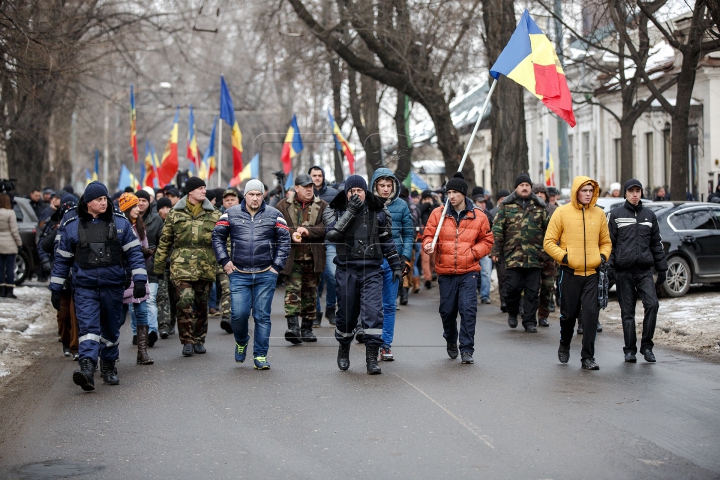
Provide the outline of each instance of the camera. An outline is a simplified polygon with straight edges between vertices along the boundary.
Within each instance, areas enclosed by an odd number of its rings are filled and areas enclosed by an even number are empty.
[[[15,188],[14,182],[18,181],[16,180],[18,179],[0,179],[0,193],[7,193],[13,191]]]

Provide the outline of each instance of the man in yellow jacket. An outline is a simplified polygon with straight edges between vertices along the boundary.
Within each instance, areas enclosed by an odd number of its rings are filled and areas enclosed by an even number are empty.
[[[579,315],[584,331],[581,354],[582,369],[599,370],[594,358],[594,344],[599,314],[598,287],[599,276],[597,272],[598,267],[610,257],[612,245],[604,212],[596,203],[600,191],[598,183],[586,176],[577,176],[573,181],[570,202],[558,208],[550,219],[544,240],[544,250],[561,265],[559,284],[561,311],[560,317],[561,335],[558,357],[561,363],[568,363],[570,354],[570,345],[574,331],[575,322]]]

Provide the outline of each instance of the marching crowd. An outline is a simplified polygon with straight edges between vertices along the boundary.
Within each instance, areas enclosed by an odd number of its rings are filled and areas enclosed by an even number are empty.
[[[335,188],[327,184],[323,168],[316,166],[296,177],[293,190],[270,199],[262,181],[250,179],[243,189],[209,190],[199,177],[189,177],[181,192],[175,187],[120,192],[111,197],[104,184],[92,181],[78,199],[70,189],[52,196],[52,207],[40,216],[38,251],[51,293],[64,353],[80,362],[72,380],[84,390],[94,390],[94,373],[98,368],[105,384],[118,385],[117,361],[120,329],[129,311],[138,365],[153,364],[148,349],[177,331],[185,357],[204,353],[209,314],[221,315],[221,327],[235,338],[234,359],[243,364],[249,354],[249,317],[253,317],[252,361],[255,369],[269,369],[268,354],[271,325],[271,304],[278,284],[284,283],[285,340],[293,344],[318,341],[312,330],[323,321],[321,298],[325,289],[324,316],[334,328],[338,343],[337,364],[341,371],[350,368],[350,346],[354,340],[365,344],[367,374],[382,373],[378,361],[392,361],[396,305],[409,303],[409,293],[439,286],[439,312],[449,357],[472,365],[478,303],[490,303],[490,272],[497,268],[501,306],[511,329],[521,325],[528,334],[549,326],[548,315],[560,305],[559,362],[568,363],[575,324],[582,335],[581,368],[597,371],[594,350],[599,311],[607,304],[607,287],[616,282],[625,336],[625,362],[636,362],[635,302],[641,298],[645,311],[640,350],[646,361],[654,362],[652,341],[658,307],[652,269],[656,269],[658,285],[664,281],[667,265],[654,212],[642,206],[642,184],[633,178],[624,184],[625,203],[607,216],[595,203],[601,191],[596,181],[584,176],[575,177],[568,202],[559,207],[556,189],[533,183],[527,173],[518,175],[513,191],[499,190],[494,206],[489,192],[477,186],[470,192],[462,174],[457,173],[445,184],[446,206],[434,191],[409,192],[388,168],[377,169],[369,184],[362,176],[352,175]],[[5,230],[14,243],[11,220],[0,214],[0,253],[4,252]],[[0,193],[0,213],[8,201]]]

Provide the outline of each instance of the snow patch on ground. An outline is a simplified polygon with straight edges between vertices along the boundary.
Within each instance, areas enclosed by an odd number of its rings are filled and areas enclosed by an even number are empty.
[[[654,340],[655,344],[709,357],[720,360],[720,317],[717,313],[717,308],[719,296],[717,287],[703,287],[701,291],[696,293],[691,290],[690,294],[679,298],[661,298]],[[620,310],[618,303],[611,298],[608,308],[601,313],[601,321],[604,326],[616,329],[622,335],[622,330]],[[641,302],[638,302],[636,308],[636,328],[639,342],[642,329],[643,309]]]

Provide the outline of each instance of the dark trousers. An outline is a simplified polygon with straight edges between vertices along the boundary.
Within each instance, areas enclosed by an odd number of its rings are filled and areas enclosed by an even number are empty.
[[[518,315],[522,293],[524,292],[523,307],[523,314],[522,323],[524,327],[535,326],[537,325],[536,315],[539,303],[540,280],[542,268],[506,268],[507,282],[507,289],[506,304],[509,315]]]
[[[15,278],[14,278],[16,254],[0,254],[0,286],[14,287]]]
[[[123,299],[124,287],[116,287],[97,289],[88,289],[80,287],[74,287],[74,302],[79,331],[79,359],[89,358],[96,364],[99,355],[102,360],[112,361],[117,360],[120,328],[124,320]]]
[[[458,333],[459,333],[459,351],[474,354],[474,339],[476,323],[477,305],[477,280],[480,274],[479,272],[470,272],[462,275],[438,275],[438,282],[440,293],[440,302],[439,311],[443,326],[443,336],[448,343],[454,344],[458,343]],[[457,318],[459,312],[460,318],[460,330],[458,331]]]
[[[538,315],[539,318],[547,318],[550,313],[549,307],[553,299],[552,297],[555,290],[557,267],[554,259],[551,258],[546,260],[541,272],[541,280],[539,300]]]
[[[383,279],[381,266],[357,269],[337,266],[335,273],[337,292],[338,309],[336,315],[336,326],[335,337],[339,343],[348,345],[352,342],[354,334],[353,332],[359,321],[364,331],[365,344],[369,347],[379,347],[382,343],[383,315]]]
[[[505,262],[503,255],[502,254],[498,256],[498,262],[496,262],[494,266],[497,272],[499,294],[501,303],[506,302],[507,292],[507,278]]]
[[[644,310],[644,316],[640,351],[653,348],[654,344],[652,340],[654,334],[659,306],[654,280],[651,270],[637,273],[627,272],[616,272],[616,286],[618,301],[620,305],[625,344],[624,352],[637,353],[637,345],[635,315],[636,302],[639,298],[642,302]]]
[[[561,336],[560,343],[565,346],[570,346],[574,331],[576,318],[581,315],[580,321],[584,331],[582,342],[581,359],[594,358],[594,344],[599,315],[598,286],[599,277],[597,273],[587,276],[574,275],[573,270],[566,267],[561,267],[559,280],[560,290],[560,318]]]

